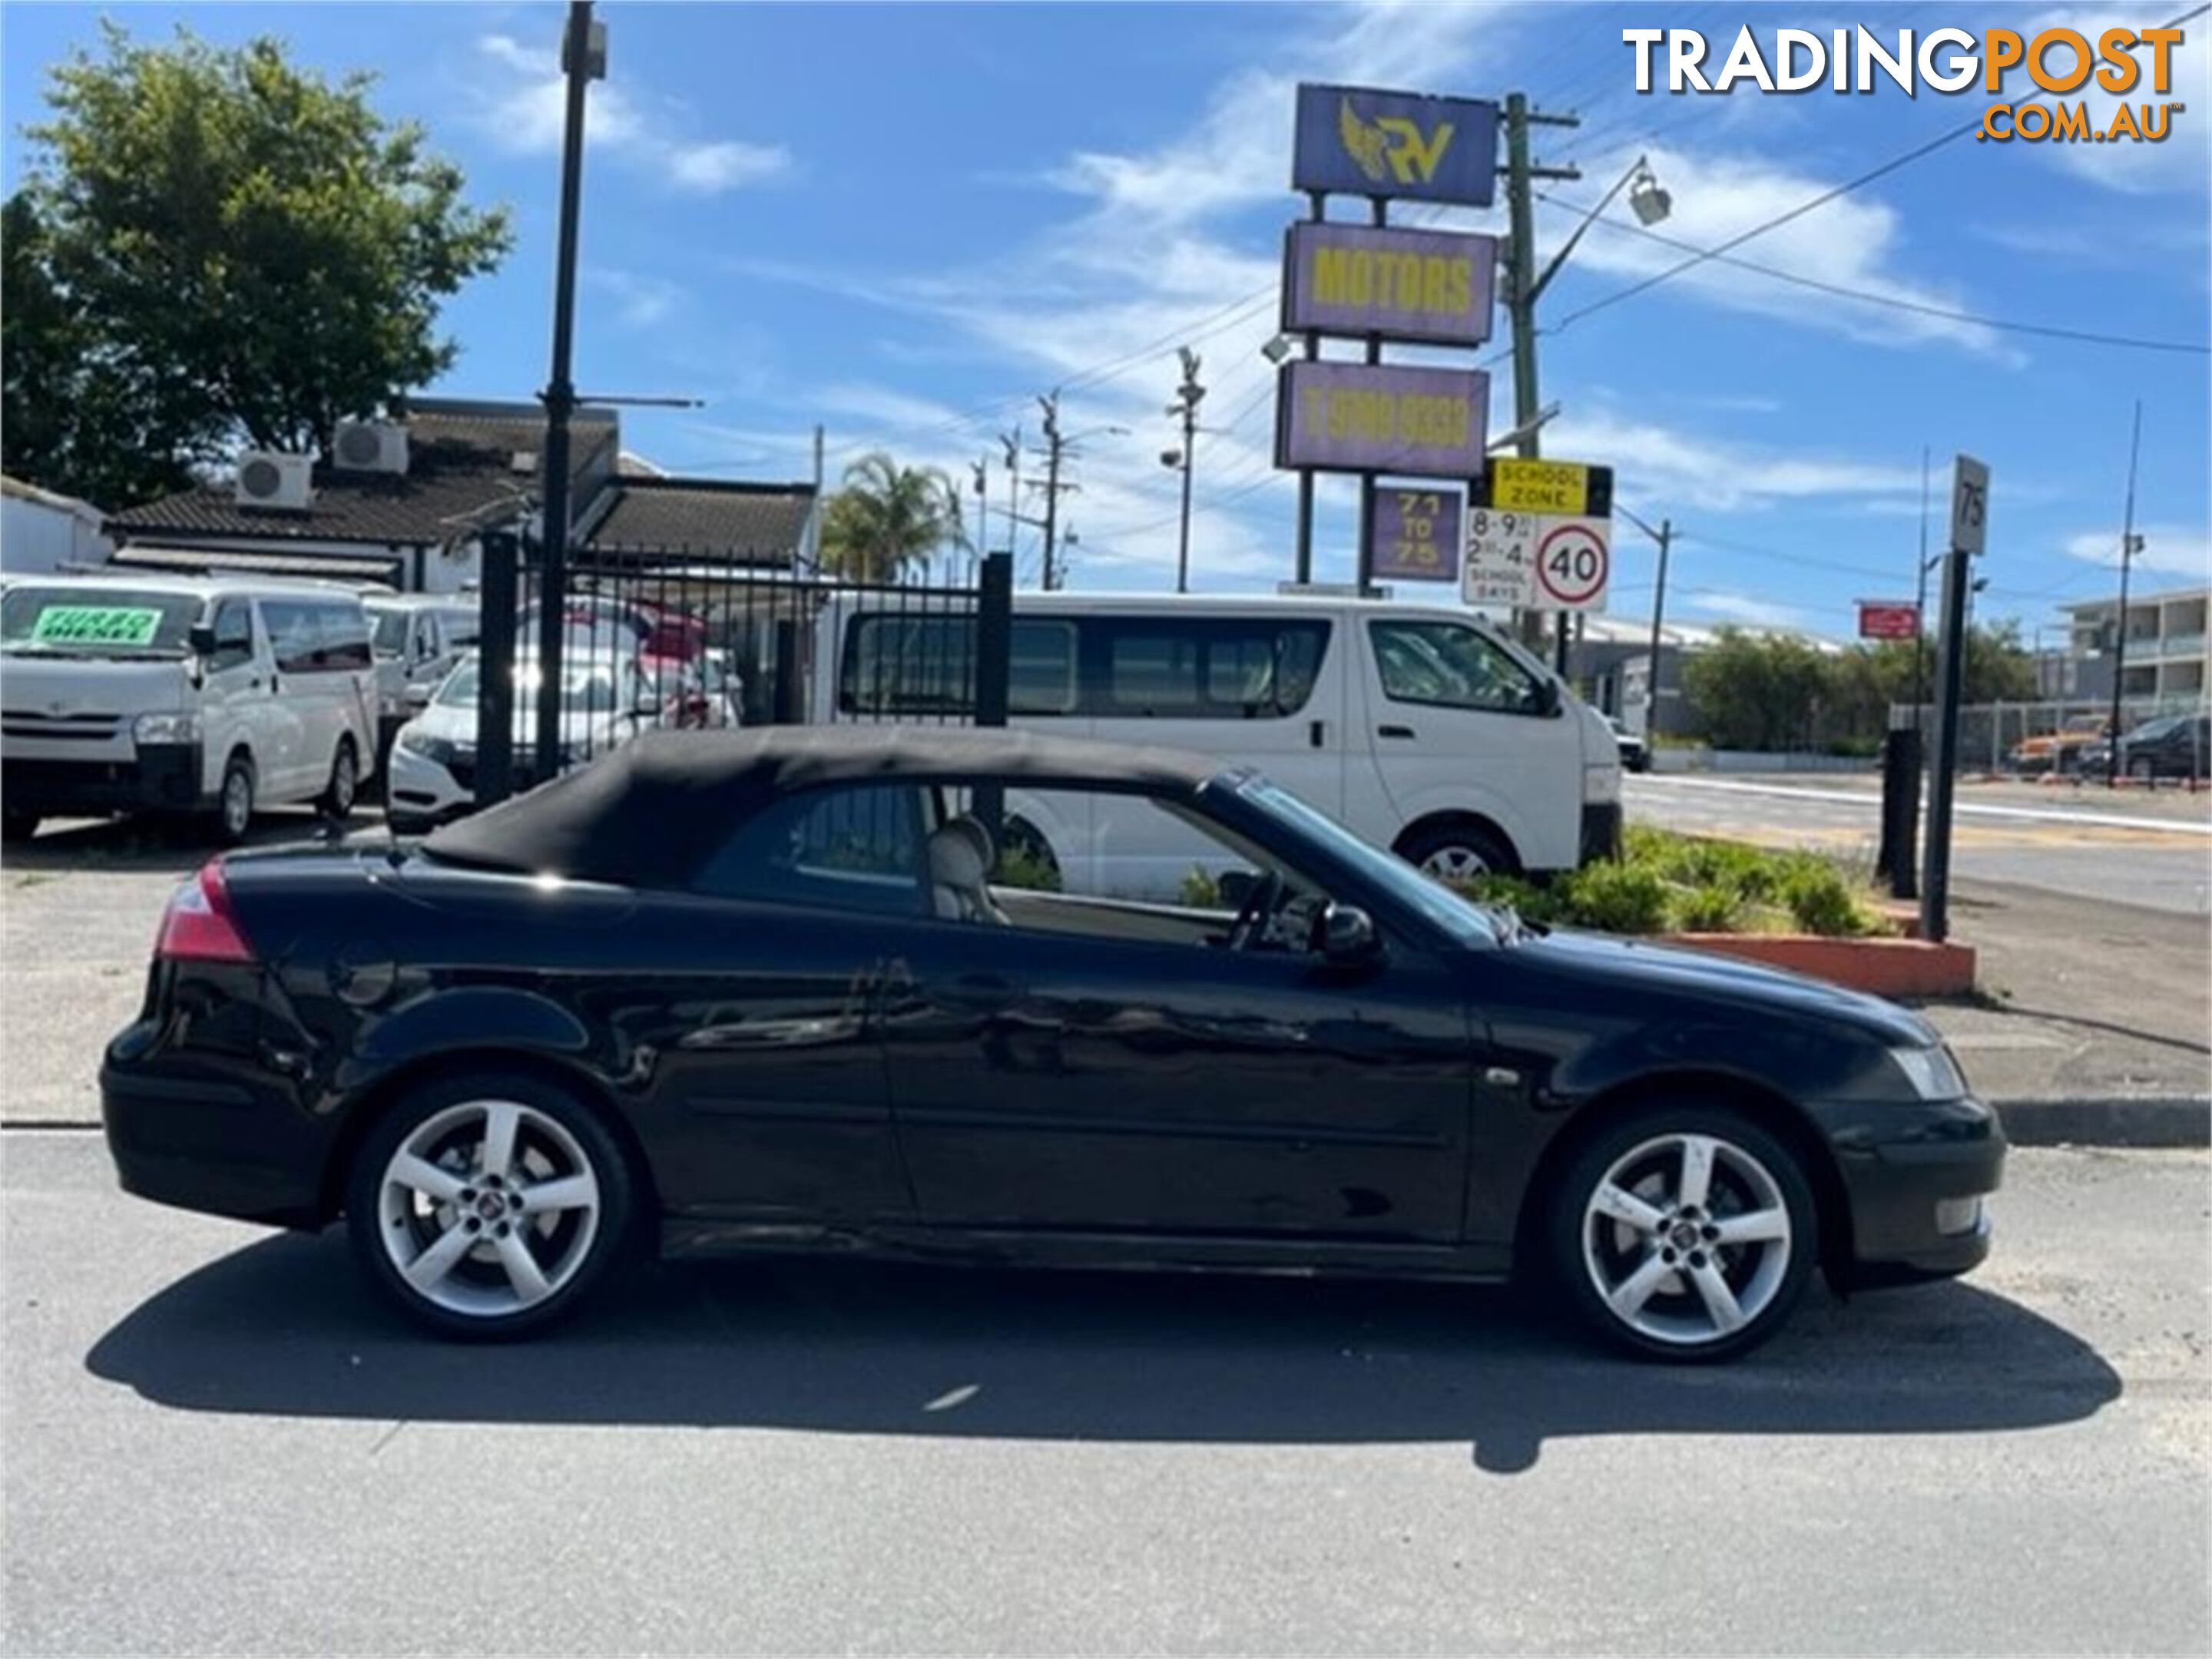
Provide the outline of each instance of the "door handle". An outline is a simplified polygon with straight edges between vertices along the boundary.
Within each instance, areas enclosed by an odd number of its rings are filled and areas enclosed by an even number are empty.
[[[248,680],[248,690],[258,690],[261,689],[261,681],[258,677]]]
[[[1377,736],[1383,738],[1401,739],[1413,739],[1417,735],[1413,728],[1405,725],[1382,725],[1377,728]]]
[[[1317,750],[1325,747],[1325,737],[1326,721],[1320,720],[1315,720],[1310,722],[1310,746]]]

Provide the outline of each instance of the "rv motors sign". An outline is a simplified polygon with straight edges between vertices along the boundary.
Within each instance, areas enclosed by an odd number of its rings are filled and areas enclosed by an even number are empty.
[[[1292,225],[1286,238],[1281,328],[1287,332],[1310,331],[1437,344],[1476,346],[1489,338],[1493,309],[1497,239],[1481,234],[1377,228],[1338,222],[1305,222]]]
[[[1498,106],[1493,102],[1329,85],[1301,85],[1297,90],[1292,187],[1302,191],[1405,198],[1486,207],[1493,200],[1498,147]]]

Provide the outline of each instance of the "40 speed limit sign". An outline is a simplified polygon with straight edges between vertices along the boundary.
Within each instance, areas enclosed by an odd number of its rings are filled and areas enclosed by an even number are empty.
[[[1540,520],[1532,561],[1535,592],[1533,602],[1535,608],[1565,611],[1602,610],[1610,570],[1609,521],[1602,519],[1547,518]]]

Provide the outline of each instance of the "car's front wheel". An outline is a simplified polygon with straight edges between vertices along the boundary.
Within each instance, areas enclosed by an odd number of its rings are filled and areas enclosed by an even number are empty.
[[[1812,1191],[1797,1155],[1754,1120],[1737,1109],[1686,1104],[1644,1108],[1603,1127],[1577,1152],[1556,1189],[1550,1230],[1553,1267],[1570,1299],[1589,1325],[1611,1341],[1642,1356],[1680,1361],[1706,1361],[1734,1357],[1766,1340],[1784,1323],[1802,1292],[1819,1252]]]
[[[492,1073],[448,1080],[410,1094],[364,1139],[348,1186],[348,1222],[357,1258],[373,1283],[409,1316],[447,1337],[495,1340],[537,1331],[571,1313],[602,1279],[622,1249],[632,1214],[632,1186],[623,1152],[594,1115],[566,1093],[532,1077]]]

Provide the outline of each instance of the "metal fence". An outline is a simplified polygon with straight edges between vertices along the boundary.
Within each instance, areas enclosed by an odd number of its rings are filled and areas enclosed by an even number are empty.
[[[594,757],[647,726],[697,732],[750,726],[866,720],[1004,725],[1011,628],[1011,565],[1003,554],[981,560],[973,585],[850,581],[776,562],[734,562],[727,554],[684,547],[592,547],[552,570],[511,538],[486,538],[476,775],[459,779],[484,805]]]
[[[2077,700],[1963,705],[1960,711],[1959,764],[1961,770],[2068,775],[2075,771],[2082,750],[2107,736],[2112,709],[2109,700]],[[2125,699],[2122,703],[2120,729],[2124,733],[2149,720],[2168,715],[2203,713],[2209,705],[2203,696]],[[1893,704],[1889,715],[1891,730],[1914,727],[1933,733],[1936,715],[1932,705]]]

